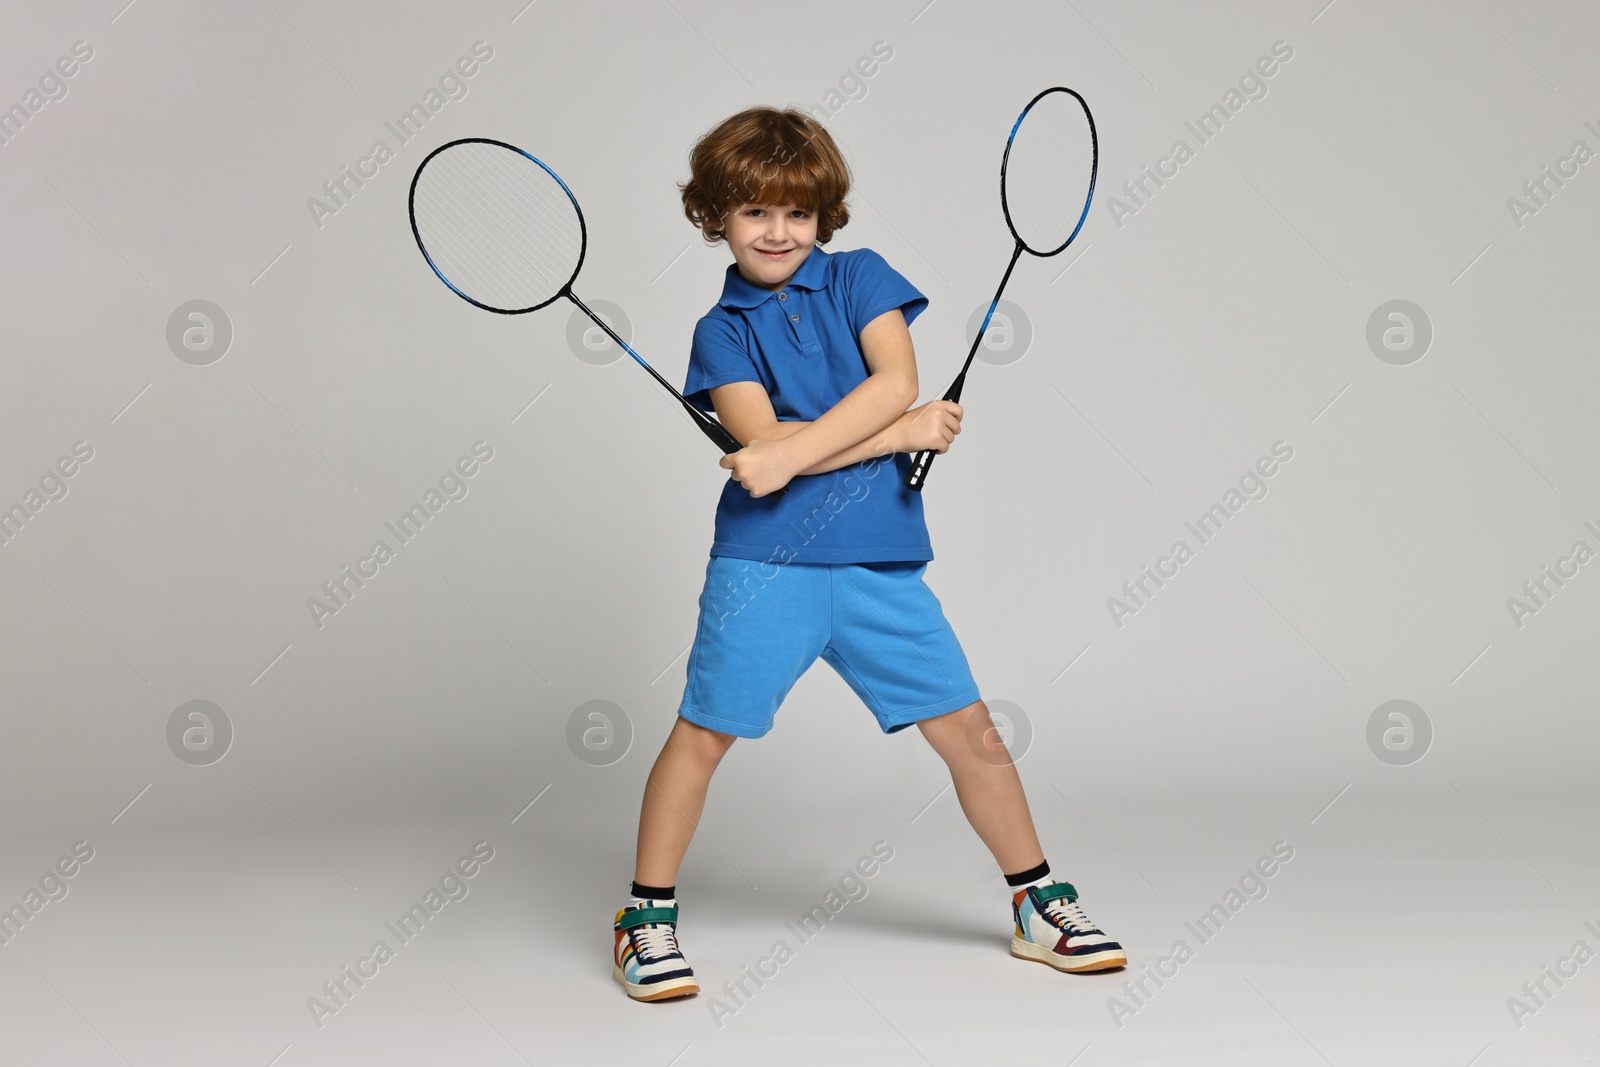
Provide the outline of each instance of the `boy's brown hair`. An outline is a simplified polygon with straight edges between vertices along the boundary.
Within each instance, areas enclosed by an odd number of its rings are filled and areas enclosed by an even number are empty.
[[[817,242],[824,245],[850,218],[844,201],[851,181],[847,164],[828,131],[804,111],[760,106],[743,110],[720,123],[697,142],[690,154],[691,179],[679,185],[686,217],[702,231],[708,244],[725,239],[723,219],[747,203],[793,204],[811,209],[817,215]]]

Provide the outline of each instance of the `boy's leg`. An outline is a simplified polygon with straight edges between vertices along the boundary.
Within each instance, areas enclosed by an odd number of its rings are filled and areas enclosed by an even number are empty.
[[[1020,780],[982,699],[964,653],[936,597],[923,579],[926,561],[893,561],[837,566],[831,590],[832,630],[823,656],[874,713],[885,733],[896,733],[914,722],[949,768],[964,814],[1007,875],[1028,871],[1044,861]]]
[[[708,729],[679,716],[648,777],[642,807],[637,841],[635,881],[644,885],[664,887],[675,885],[679,867],[702,814],[710,778],[736,737]]]
[[[895,733],[914,722],[949,769],[963,812],[1000,867],[1009,887],[1014,923],[1011,953],[1021,958],[1046,963],[1058,970],[1077,972],[1104,970],[1127,965],[1121,946],[1098,929],[1081,910],[1074,885],[1050,877],[1018,773],[974,681],[965,656],[937,600],[921,577],[926,563],[858,565],[842,576],[834,597],[834,627],[825,656],[875,714],[884,733]]]
[[[995,858],[1004,875],[1027,871],[1045,862],[1019,775],[982,700],[955,711],[917,722],[918,728],[949,768],[960,805],[971,825]]]
[[[680,864],[699,823],[710,777],[737,737],[759,738],[770,730],[777,707],[827,642],[828,567],[793,563],[768,574],[766,567],[741,558],[712,556],[708,560],[698,626],[690,653],[683,698],[675,724],[648,777],[641,810],[634,879],[642,886],[673,887]]]
[[[993,854],[1011,886],[1015,931],[1011,945],[1011,955],[1047,964],[1060,971],[1093,972],[1126,967],[1127,959],[1121,945],[1106,935],[1081,911],[1075,887],[1055,879],[1045,882],[1048,873],[1017,771],[984,705],[981,700],[956,711],[916,723],[950,769],[960,803],[970,823]]]

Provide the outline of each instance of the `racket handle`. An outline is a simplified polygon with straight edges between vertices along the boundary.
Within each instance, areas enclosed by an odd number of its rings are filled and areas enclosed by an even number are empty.
[[[921,492],[936,453],[931,450],[925,450],[916,454],[911,470],[906,479],[905,484],[914,491]],[[964,367],[942,398],[946,402],[959,403],[964,383],[966,368]],[[975,340],[972,352],[976,351],[977,341]],[[968,365],[973,355],[969,353]],[[983,335],[980,330],[979,339]]]
[[[931,450],[926,450],[916,454],[912,467],[905,484],[915,491],[921,492],[925,483],[932,461],[937,453]]]

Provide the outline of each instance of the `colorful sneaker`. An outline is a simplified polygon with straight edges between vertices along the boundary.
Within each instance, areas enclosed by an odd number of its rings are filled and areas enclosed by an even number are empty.
[[[1047,884],[1018,890],[1012,895],[1015,930],[1010,949],[1012,956],[1045,963],[1061,971],[1074,972],[1091,972],[1126,966],[1127,960],[1121,945],[1104,934],[1090,921],[1077,902],[1077,892],[1071,884],[1052,880]]]
[[[693,972],[682,955],[676,939],[677,905],[653,900],[646,904],[627,906],[617,912],[614,922],[614,977],[634,1000],[654,1001],[696,994],[699,988]]]

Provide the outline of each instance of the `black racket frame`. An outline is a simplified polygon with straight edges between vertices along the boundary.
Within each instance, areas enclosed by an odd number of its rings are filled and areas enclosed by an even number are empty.
[[[966,376],[1015,266],[1024,250],[1042,259],[1057,255],[1071,244],[1081,230],[1092,202],[1098,172],[1098,139],[1092,112],[1080,94],[1065,86],[1055,86],[1042,91],[1030,100],[1017,119],[1008,138],[1000,169],[1001,203],[1007,226],[1015,242],[1015,248],[986,314],[960,371],[941,400],[958,404],[963,389]],[[1089,185],[1083,209],[1074,230],[1061,245],[1053,250],[1042,252],[1029,247],[1018,233],[1012,219],[1006,193],[1006,174],[1011,148],[1018,130],[1035,105],[1046,96],[1059,92],[1070,94],[1082,106],[1089,125],[1092,155]],[[920,492],[925,484],[932,462],[937,453],[931,449],[917,453],[905,483],[911,489]]]
[[[481,309],[504,315],[526,314],[546,307],[563,297],[569,300],[598,326],[679,402],[697,427],[726,454],[737,452],[744,447],[719,421],[696,408],[629,345],[615,330],[580,299],[572,287],[582,267],[587,252],[587,227],[584,215],[576,196],[556,172],[541,160],[517,146],[492,138],[470,137],[453,140],[437,147],[422,160],[413,176],[408,193],[408,215],[412,232],[419,250],[434,273],[450,290],[467,302]],[[567,195],[578,218],[580,229],[580,249],[572,274],[556,292],[540,303],[525,308],[507,309],[488,305],[464,293],[446,278],[429,253],[418,228],[415,207],[416,188],[423,171],[434,157],[450,148],[474,143],[493,145],[522,155],[537,165],[553,178]],[[786,488],[781,488],[766,496],[776,500],[784,495]]]

